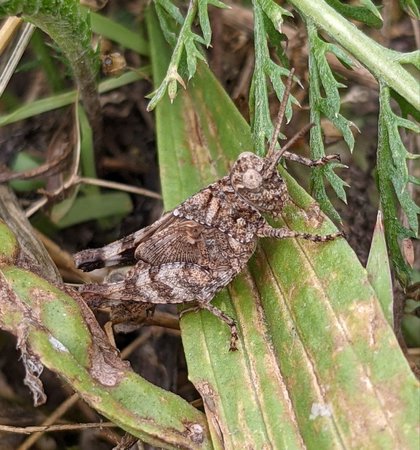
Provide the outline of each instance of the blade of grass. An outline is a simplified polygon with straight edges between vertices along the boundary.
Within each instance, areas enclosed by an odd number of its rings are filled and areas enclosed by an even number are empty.
[[[70,63],[72,72],[76,83],[97,143],[101,140],[102,130],[102,123],[101,110],[97,88],[96,78],[99,62],[98,54],[93,49],[91,43],[92,36],[89,15],[86,11],[81,9],[79,2],[72,0],[57,2],[46,1],[38,2],[19,2],[3,0],[0,4],[0,17],[20,15],[23,20],[31,23],[49,35],[65,56]]]
[[[148,56],[149,51],[147,42],[137,33],[130,30],[117,22],[97,13],[91,12],[91,24],[93,32],[105,37],[115,42],[144,56]]]
[[[89,220],[96,220],[112,216],[116,216],[119,215],[123,217],[130,213],[132,209],[132,205],[130,197],[127,193],[119,192],[108,192],[110,193],[91,194],[87,196],[80,196],[75,199],[67,199],[73,203],[72,207],[67,214],[55,223],[59,228],[65,228],[76,224],[85,222]],[[54,217],[50,218],[54,221]]]
[[[323,245],[295,241],[273,242],[263,242],[249,268],[214,300],[214,304],[237,319],[240,332],[239,352],[227,352],[229,333],[225,326],[206,312],[186,315],[181,322],[183,340],[191,379],[202,396],[215,445],[222,441],[224,448],[357,448],[416,448],[416,398],[418,387],[394,336],[382,313],[379,303],[363,269],[347,243],[341,240]],[[156,120],[163,195],[166,208],[170,209],[208,183],[227,173],[229,165],[240,152],[252,149],[249,127],[205,66],[199,64],[196,76],[171,105],[166,97],[157,107]],[[285,174],[292,198],[306,210],[306,214],[292,205],[285,209],[284,222],[292,229],[323,234],[335,230],[326,218],[311,219],[317,210],[312,199]],[[170,53],[158,31],[157,19],[148,10],[147,19],[155,85],[159,85],[165,75]]]
[[[381,304],[383,312],[389,323],[392,327],[394,322],[393,315],[393,298],[392,279],[384,231],[383,218],[381,211],[378,211],[377,220],[374,231],[366,269],[367,269],[369,279]]]
[[[8,114],[0,116],[0,126],[2,126],[16,122],[33,116],[69,105],[76,101],[77,97],[76,89],[72,91],[56,95],[32,102],[23,106]],[[99,93],[104,93],[128,84],[135,82],[141,79],[147,78],[148,74],[148,67],[143,67],[141,71],[131,72],[126,73],[117,78],[108,79],[100,83],[98,89]]]

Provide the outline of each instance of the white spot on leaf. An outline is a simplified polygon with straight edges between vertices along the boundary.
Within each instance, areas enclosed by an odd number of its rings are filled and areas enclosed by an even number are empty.
[[[59,341],[54,337],[53,336],[49,336],[49,341],[54,348],[59,351],[64,352],[69,352],[67,348]]]
[[[311,408],[311,412],[309,418],[310,420],[314,420],[318,417],[331,417],[332,415],[332,411],[331,406],[330,404],[314,403],[313,403]]]

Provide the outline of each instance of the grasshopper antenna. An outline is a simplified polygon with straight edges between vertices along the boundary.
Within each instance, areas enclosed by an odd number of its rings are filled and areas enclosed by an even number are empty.
[[[279,137],[280,131],[284,117],[287,104],[289,98],[295,70],[296,69],[292,68],[289,73],[284,92],[277,116],[275,129],[272,136],[268,152],[267,153],[267,158],[271,158],[274,153],[274,150]]]
[[[291,138],[288,141],[278,152],[276,152],[271,156],[272,162],[269,167],[269,171],[274,171],[280,159],[284,152],[294,145],[294,143],[307,134],[310,129],[314,126],[314,123],[310,123],[306,125],[298,132]]]

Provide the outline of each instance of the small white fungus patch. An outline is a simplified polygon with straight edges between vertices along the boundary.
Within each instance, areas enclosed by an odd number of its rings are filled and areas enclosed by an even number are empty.
[[[64,352],[69,352],[67,348],[59,341],[57,339],[50,335],[49,337],[49,341],[54,348],[59,351]]]
[[[332,409],[330,404],[313,403],[311,408],[311,412],[309,418],[310,420],[314,420],[318,417],[331,417],[332,415]]]

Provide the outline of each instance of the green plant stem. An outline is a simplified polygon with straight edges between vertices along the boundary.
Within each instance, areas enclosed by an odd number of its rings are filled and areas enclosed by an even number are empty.
[[[57,70],[56,64],[51,55],[51,51],[47,46],[40,30],[35,30],[31,40],[31,45],[42,69],[44,72],[48,81],[48,83],[51,87],[54,93],[59,92],[63,90],[63,83],[61,79]]]
[[[416,108],[420,110],[420,100],[418,83],[412,75],[398,62],[399,54],[383,47],[367,36],[354,25],[343,17],[331,7],[324,0],[290,0],[290,2],[304,17],[309,17],[333,39],[350,53],[359,61],[363,64],[380,80],[384,82],[403,97]]]
[[[101,108],[97,91],[96,76],[97,68],[94,64],[95,57],[92,49],[85,47],[83,42],[74,38],[73,32],[71,37],[62,31],[66,28],[62,22],[53,17],[41,14],[38,14],[36,18],[31,18],[32,23],[50,35],[53,40],[57,43],[70,62],[73,72],[92,130],[96,142],[100,141],[102,133],[102,121]]]

